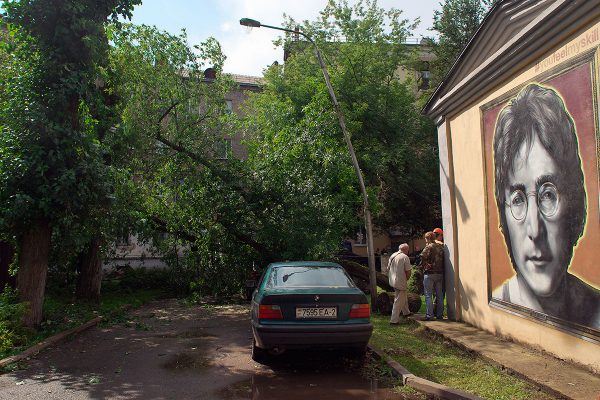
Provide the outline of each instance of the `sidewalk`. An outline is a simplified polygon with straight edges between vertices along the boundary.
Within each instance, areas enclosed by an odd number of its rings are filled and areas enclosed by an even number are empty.
[[[420,320],[417,316],[414,320],[426,328],[439,334],[463,348],[476,352],[484,358],[543,388],[547,392],[559,397],[577,400],[600,400],[600,376],[594,374],[588,370],[518,344],[501,339],[464,323],[445,320],[441,321],[434,320],[430,321]]]

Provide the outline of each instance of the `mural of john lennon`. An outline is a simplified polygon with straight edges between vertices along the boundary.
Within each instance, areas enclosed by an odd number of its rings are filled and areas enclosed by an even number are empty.
[[[587,207],[582,166],[574,122],[558,93],[551,88],[533,83],[524,87],[498,114],[493,141],[495,185],[495,198],[499,213],[500,227],[516,274],[493,292],[492,297],[569,321],[597,329],[600,329],[600,291],[582,281],[568,270],[576,245],[583,233],[587,216]]]

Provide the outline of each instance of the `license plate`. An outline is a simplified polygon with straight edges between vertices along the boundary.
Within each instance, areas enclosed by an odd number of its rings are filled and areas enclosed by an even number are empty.
[[[322,318],[337,318],[337,307],[310,307],[302,308],[298,307],[296,310],[296,318],[299,319]]]

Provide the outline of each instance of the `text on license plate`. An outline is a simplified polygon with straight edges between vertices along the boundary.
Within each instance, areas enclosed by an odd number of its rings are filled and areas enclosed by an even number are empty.
[[[296,310],[296,319],[309,318],[337,318],[337,307],[312,307],[302,308],[298,307]]]

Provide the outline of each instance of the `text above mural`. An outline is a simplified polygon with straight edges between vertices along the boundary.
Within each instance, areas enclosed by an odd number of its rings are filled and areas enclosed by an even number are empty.
[[[596,27],[596,28],[587,33],[581,38],[564,46],[551,54],[551,55],[535,65],[535,72],[538,73],[544,72],[558,64],[573,56],[578,55],[596,46],[600,41],[600,28]]]

